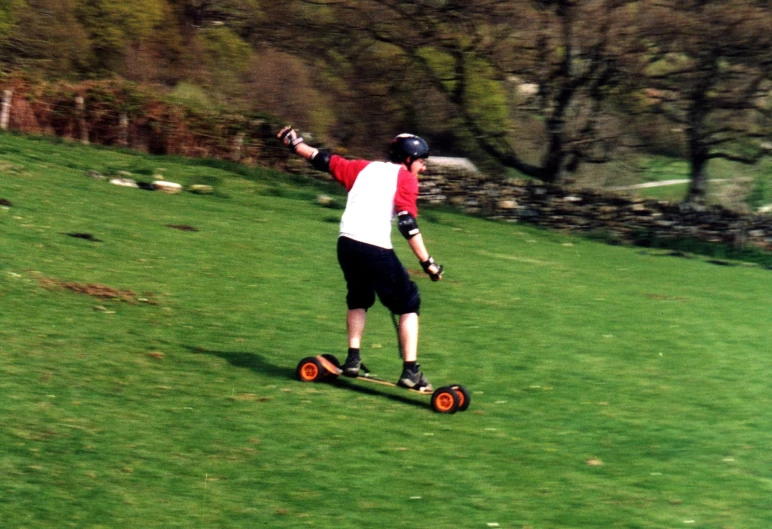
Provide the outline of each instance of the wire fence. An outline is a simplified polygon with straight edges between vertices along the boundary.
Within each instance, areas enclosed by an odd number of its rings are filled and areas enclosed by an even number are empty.
[[[162,99],[154,95],[118,81],[86,82],[75,85],[66,83],[36,85],[14,79],[2,85],[2,106],[0,110],[0,129],[30,134],[51,135],[85,143],[124,147],[153,154],[222,159],[253,165],[280,167],[287,163],[287,150],[273,137],[280,124],[270,117],[249,115],[232,112],[205,111]]]

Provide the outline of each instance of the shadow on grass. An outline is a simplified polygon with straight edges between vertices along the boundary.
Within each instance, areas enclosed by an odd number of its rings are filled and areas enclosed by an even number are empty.
[[[372,383],[364,382],[359,383],[340,378],[332,381],[330,385],[366,395],[384,397],[390,400],[418,407],[427,408],[431,408],[431,395],[422,396],[415,392],[415,398],[409,396],[394,394],[388,391],[380,390],[376,387],[363,385]],[[394,390],[397,391],[403,391],[408,394],[408,390]]]
[[[182,346],[187,350],[195,354],[205,354],[215,356],[225,360],[235,367],[251,369],[251,370],[277,378],[294,379],[295,375],[294,369],[276,365],[266,360],[257,353],[232,351],[222,351],[212,350],[202,347]]]

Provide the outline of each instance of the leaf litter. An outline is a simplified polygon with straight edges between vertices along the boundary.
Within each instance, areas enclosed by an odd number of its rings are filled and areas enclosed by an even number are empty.
[[[158,305],[152,294],[146,294],[141,296],[129,289],[119,289],[102,284],[94,283],[67,282],[45,277],[40,277],[39,282],[42,287],[50,289],[61,289],[68,290],[75,293],[83,294],[100,299],[106,300],[123,301],[131,304],[146,303],[153,305]]]

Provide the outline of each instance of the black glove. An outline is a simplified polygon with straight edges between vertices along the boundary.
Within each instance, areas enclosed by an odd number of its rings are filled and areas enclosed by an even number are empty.
[[[442,265],[438,265],[430,255],[426,261],[421,262],[421,265],[425,273],[427,273],[433,282],[439,281],[442,277],[443,271],[444,269]],[[437,266],[438,269],[436,273],[432,273],[429,268],[433,265]]]
[[[298,144],[304,143],[304,138],[297,133],[292,127],[288,126],[280,131],[277,136],[291,151],[296,152]]]

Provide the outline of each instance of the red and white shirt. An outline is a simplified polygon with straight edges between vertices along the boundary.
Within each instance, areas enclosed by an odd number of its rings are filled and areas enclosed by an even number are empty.
[[[397,212],[406,211],[417,218],[418,179],[401,165],[385,162],[374,162],[363,160],[348,160],[334,154],[330,161],[330,172],[337,181],[344,185],[348,193],[347,204],[341,220],[339,235],[361,242],[387,249],[392,249],[391,234],[392,221]]]

